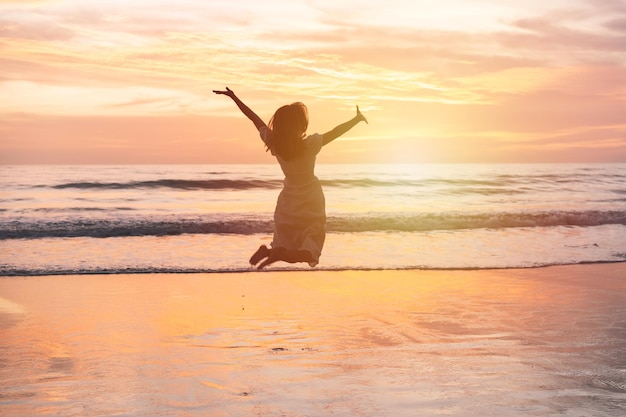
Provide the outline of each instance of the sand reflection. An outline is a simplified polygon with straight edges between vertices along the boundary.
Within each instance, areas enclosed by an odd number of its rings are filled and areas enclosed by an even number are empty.
[[[144,275],[11,278],[0,280],[1,379],[3,415],[55,414],[60,415],[312,415],[461,415],[519,415],[593,411],[602,416],[624,411],[623,396],[626,392],[623,356],[626,344],[626,264],[575,266],[531,270],[463,271],[276,272],[241,274]]]

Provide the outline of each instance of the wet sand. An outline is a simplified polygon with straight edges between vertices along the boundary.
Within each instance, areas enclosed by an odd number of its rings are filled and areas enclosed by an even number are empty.
[[[626,416],[626,263],[511,270],[449,271],[327,271],[208,274],[0,277],[0,415],[5,416],[65,415],[70,416],[462,416]]]

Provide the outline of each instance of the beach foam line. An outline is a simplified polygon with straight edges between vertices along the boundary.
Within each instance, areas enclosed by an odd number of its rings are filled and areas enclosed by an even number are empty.
[[[344,272],[348,271],[361,272],[377,271],[382,272],[405,271],[468,271],[513,270],[535,269],[562,266],[615,264],[626,264],[626,259],[622,261],[583,261],[567,263],[548,263],[520,266],[496,267],[492,266],[484,267],[423,267],[419,266],[401,267],[319,267],[311,268],[307,266],[274,266],[259,270],[252,267],[246,268],[225,268],[221,269],[205,268],[147,267],[103,268],[65,269],[39,269],[9,268],[0,269],[0,277],[30,276],[34,277],[41,276],[56,276],[75,275],[79,276],[92,275],[139,275],[162,274],[172,275],[179,274],[222,274],[245,273],[269,273],[310,272],[314,273],[333,272]]]

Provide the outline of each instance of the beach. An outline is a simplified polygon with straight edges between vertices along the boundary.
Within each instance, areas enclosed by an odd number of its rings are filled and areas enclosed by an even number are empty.
[[[277,271],[236,273],[71,275],[0,278],[0,409],[3,416],[420,416],[623,416],[626,406],[626,262],[522,269],[465,270],[303,271]]]
[[[0,0],[1,79],[0,124],[0,417],[62,416],[71,417],[626,417],[626,0],[432,2],[234,1],[149,1]]]

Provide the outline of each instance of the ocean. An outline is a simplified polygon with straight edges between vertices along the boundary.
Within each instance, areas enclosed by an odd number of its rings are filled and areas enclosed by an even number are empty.
[[[261,273],[226,273],[252,270],[247,261],[260,244],[271,243],[273,208],[283,179],[277,165],[93,166],[0,166],[0,415],[5,416],[324,416],[333,415],[368,416],[584,416],[615,417],[625,415],[626,361],[626,164],[490,165],[321,165],[316,168],[326,195],[328,220],[326,242],[319,265],[276,263]]]
[[[317,270],[526,268],[556,265],[626,261],[626,164],[501,164],[331,165],[321,164],[315,169],[325,191],[328,222],[326,242]],[[249,270],[248,258],[262,244],[271,244],[273,209],[282,185],[282,174],[276,165],[0,166],[0,276],[22,275],[229,272]],[[269,268],[275,270],[309,269],[308,265],[278,263]]]

